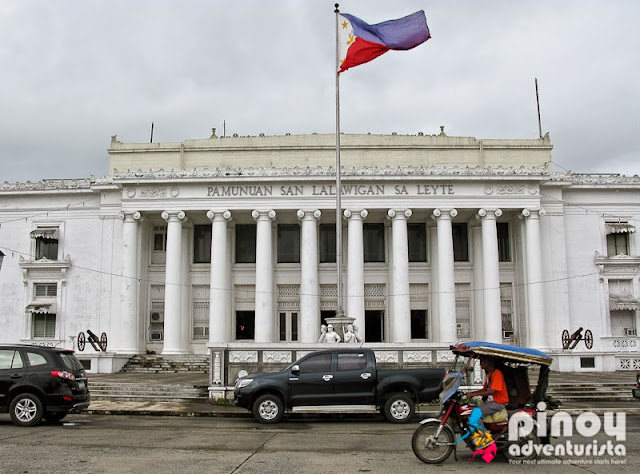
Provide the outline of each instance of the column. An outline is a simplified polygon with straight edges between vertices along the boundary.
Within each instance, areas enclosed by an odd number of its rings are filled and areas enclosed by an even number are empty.
[[[411,319],[409,273],[408,243],[407,226],[407,220],[412,214],[411,209],[390,209],[388,212],[388,217],[392,222],[392,264],[393,292],[392,302],[393,310],[393,342],[399,343],[411,341]]]
[[[182,263],[182,222],[186,216],[183,211],[163,211],[162,217],[167,223],[166,267],[165,276],[164,345],[162,355],[168,355],[179,354],[183,353],[181,346],[182,337],[181,332],[181,325]]]
[[[347,247],[348,251],[347,262],[347,312],[346,316],[355,318],[354,324],[357,326],[359,334],[364,338],[365,330],[364,277],[364,254],[363,231],[363,221],[368,215],[367,209],[357,210],[350,210],[348,209],[344,211],[344,216],[348,222],[348,238]]]
[[[457,215],[457,209],[435,209],[432,216],[437,222],[438,262],[439,320],[439,334],[436,340],[440,343],[447,344],[452,344],[457,340],[455,294],[454,263],[452,225],[451,219]]]
[[[120,313],[112,327],[111,337],[118,353],[140,353],[139,311],[139,305],[138,290],[139,286],[138,263],[139,256],[138,249],[138,231],[141,214],[137,212],[123,212],[120,216],[123,220],[123,257]]]
[[[191,233],[192,225],[182,226],[182,236],[181,283],[182,281],[181,290],[181,341],[180,350],[184,353],[191,353],[191,344],[193,328],[191,314],[192,316],[192,298],[190,274],[190,247],[193,240]]]
[[[523,209],[522,214],[525,221],[525,245],[526,267],[526,285],[527,311],[527,346],[534,348],[544,348],[544,332],[545,328],[544,307],[544,294],[542,268],[541,246],[540,233],[540,217],[545,215],[544,209]]]
[[[433,226],[428,227],[428,242],[430,250],[430,265],[431,269],[430,284],[431,306],[430,304],[429,322],[430,326],[428,336],[431,341],[439,341],[440,328],[438,316],[440,314],[439,307],[438,265],[437,227]]]
[[[206,215],[212,222],[211,259],[210,288],[209,339],[209,343],[226,343],[230,341],[230,324],[232,319],[229,308],[230,288],[228,277],[227,259],[228,251],[227,225],[231,218],[231,213],[227,210],[209,210]]]
[[[481,226],[476,222],[471,228],[471,237],[473,252],[473,314],[472,339],[481,341],[485,340],[484,299],[482,289],[484,288],[483,279],[483,264],[482,237]]]
[[[300,342],[309,343],[317,342],[319,336],[320,312],[320,289],[318,275],[318,221],[321,216],[321,210],[297,210],[297,216],[301,223],[301,255],[300,259],[301,265],[300,294]]]
[[[277,213],[273,210],[254,210],[251,215],[257,223],[256,234],[256,284],[255,307],[255,343],[274,342],[274,299],[273,270],[272,223]]]
[[[480,209],[477,214],[477,218],[481,219],[482,241],[483,282],[484,330],[484,336],[487,342],[502,343],[502,326],[500,292],[499,263],[496,218],[502,215],[501,209]]]

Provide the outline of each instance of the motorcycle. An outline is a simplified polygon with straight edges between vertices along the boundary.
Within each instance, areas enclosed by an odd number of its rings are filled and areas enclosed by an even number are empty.
[[[546,410],[546,392],[548,386],[549,368],[553,358],[537,350],[501,344],[482,342],[470,342],[450,347],[456,357],[452,367],[443,380],[440,401],[441,409],[437,418],[429,418],[422,420],[412,437],[412,450],[421,461],[431,464],[443,463],[455,451],[458,444],[464,442],[473,452],[472,460],[478,454],[488,463],[498,451],[509,459],[525,461],[534,460],[537,454],[536,449],[522,449],[525,445],[549,442],[548,438],[539,440],[535,429],[529,430],[517,430],[517,440],[509,441],[509,418],[516,416],[519,424],[523,422],[522,417],[530,417],[528,426],[536,426],[536,411]],[[484,428],[479,422],[480,411],[474,401],[468,399],[461,388],[466,378],[468,386],[474,372],[474,361],[480,356],[490,356],[494,358],[497,368],[503,373],[509,394],[509,403],[504,411],[483,419]],[[539,372],[537,386],[532,393],[529,383],[529,369]]]

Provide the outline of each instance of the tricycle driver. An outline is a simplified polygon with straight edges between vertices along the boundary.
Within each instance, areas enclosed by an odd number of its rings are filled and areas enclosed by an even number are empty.
[[[480,367],[485,370],[487,377],[483,389],[470,392],[466,395],[470,398],[476,396],[487,397],[485,403],[479,406],[482,413],[482,418],[495,413],[502,411],[505,407],[509,400],[508,392],[504,377],[501,371],[495,367],[495,362],[494,358],[487,356],[480,356]]]

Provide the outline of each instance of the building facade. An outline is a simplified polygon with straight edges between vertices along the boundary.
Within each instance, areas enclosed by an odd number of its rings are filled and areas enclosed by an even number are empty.
[[[80,331],[108,336],[107,351],[84,351],[93,371],[116,371],[131,355],[152,352],[165,355],[212,354],[212,385],[231,385],[240,370],[263,369],[268,362],[281,366],[320,346],[321,325],[337,310],[335,139],[333,135],[219,137],[175,143],[125,144],[112,137],[108,177],[0,185],[0,249],[6,255],[0,274],[0,342],[42,343],[73,347]],[[367,346],[373,348],[382,363],[439,364],[448,361],[448,346],[458,340],[483,340],[530,346],[552,353],[556,370],[601,370],[640,369],[637,341],[640,253],[635,227],[640,215],[640,177],[552,172],[550,139],[481,140],[440,135],[343,135],[341,142],[342,171],[343,307]],[[588,337],[565,349],[568,336],[581,328]]]

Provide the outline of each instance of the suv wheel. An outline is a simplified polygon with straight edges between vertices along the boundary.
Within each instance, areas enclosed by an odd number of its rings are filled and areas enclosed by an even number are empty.
[[[57,422],[63,419],[67,414],[67,412],[52,412],[46,411],[43,416],[46,421],[50,422]]]
[[[16,396],[12,401],[10,407],[10,415],[12,420],[17,426],[26,427],[34,426],[39,423],[43,415],[43,408],[42,403],[38,397],[32,394],[26,393]]]

